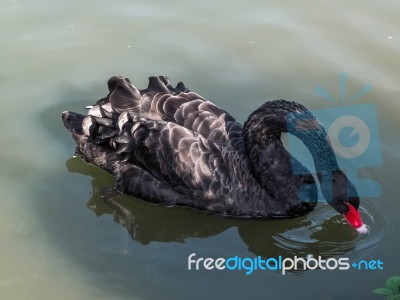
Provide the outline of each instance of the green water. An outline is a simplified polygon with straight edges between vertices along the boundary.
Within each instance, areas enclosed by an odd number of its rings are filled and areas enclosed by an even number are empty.
[[[387,276],[400,275],[399,246],[400,207],[397,190],[400,172],[399,97],[400,4],[396,1],[249,1],[245,2],[133,1],[52,1],[2,0],[0,13],[1,27],[0,85],[2,93],[0,116],[0,186],[2,208],[0,214],[0,299],[7,299],[301,299],[379,299],[370,290],[383,286]],[[241,122],[265,101],[280,98],[296,100],[315,110],[333,106],[314,91],[317,85],[340,97],[339,73],[348,72],[347,93],[354,96],[365,84],[372,84],[372,91],[357,100],[356,104],[373,103],[377,108],[382,164],[359,169],[360,176],[378,181],[382,189],[381,197],[362,199],[362,216],[371,229],[369,236],[357,236],[327,204],[322,204],[310,215],[296,219],[267,222],[242,221],[220,218],[185,209],[159,207],[131,197],[119,197],[118,202],[130,210],[128,216],[112,209],[102,200],[100,193],[103,188],[112,185],[112,177],[76,158],[72,158],[74,145],[69,134],[63,127],[60,114],[65,110],[79,111],[107,93],[106,80],[114,74],[129,77],[139,89],[147,86],[147,76],[168,75],[175,84],[182,79],[188,87],[226,109]],[[384,270],[366,271],[296,271],[285,275],[272,271],[256,271],[248,276],[242,271],[187,271],[187,256],[194,252],[200,257],[278,257],[307,256],[348,257],[352,260],[379,259],[384,262]]]

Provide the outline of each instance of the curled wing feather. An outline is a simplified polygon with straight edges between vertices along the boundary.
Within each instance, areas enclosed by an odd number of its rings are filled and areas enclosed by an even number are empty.
[[[183,83],[179,83],[175,88],[171,86],[167,77],[162,76],[154,77],[150,77],[149,87],[143,90],[139,90],[130,83],[129,79],[115,76],[108,81],[109,93],[106,97],[100,100],[88,110],[88,115],[98,118],[107,118],[114,119],[118,118],[118,123],[119,127],[131,118],[143,118],[151,120],[156,120],[174,123],[190,130],[213,142],[214,144],[227,147],[240,153],[244,153],[244,146],[242,136],[242,126],[228,113],[202,97],[186,88]]]

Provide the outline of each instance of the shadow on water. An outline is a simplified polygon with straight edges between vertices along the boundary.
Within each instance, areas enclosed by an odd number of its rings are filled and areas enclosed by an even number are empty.
[[[204,238],[217,235],[231,228],[236,228],[240,237],[252,254],[268,257],[279,255],[286,257],[293,256],[319,255],[329,257],[357,252],[358,257],[381,243],[383,238],[379,229],[376,230],[374,225],[376,221],[371,217],[371,210],[375,210],[374,206],[362,209],[363,218],[371,228],[370,235],[358,235],[353,229],[348,226],[341,216],[336,213],[326,204],[322,203],[317,206],[316,210],[306,216],[293,219],[255,221],[249,220],[241,220],[211,215],[191,209],[176,207],[166,207],[149,203],[131,196],[121,195],[114,198],[116,205],[109,205],[101,194],[104,188],[112,186],[113,179],[103,171],[92,165],[86,163],[79,157],[74,157],[67,160],[66,165],[69,172],[87,175],[92,177],[92,193],[86,205],[98,216],[112,213],[115,222],[120,224],[127,229],[131,238],[140,243],[146,245],[152,242],[183,242],[188,238]]]

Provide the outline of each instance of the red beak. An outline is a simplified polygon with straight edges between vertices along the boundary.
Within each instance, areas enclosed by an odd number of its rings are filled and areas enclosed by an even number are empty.
[[[347,204],[349,208],[349,211],[344,215],[349,224],[354,228],[360,233],[368,233],[368,231],[367,227],[361,220],[360,214],[359,213],[351,204]]]

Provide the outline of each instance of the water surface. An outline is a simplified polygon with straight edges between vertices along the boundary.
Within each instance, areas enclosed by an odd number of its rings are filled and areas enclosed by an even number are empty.
[[[365,299],[376,299],[370,290],[383,285],[387,277],[400,274],[400,266],[398,261],[400,210],[397,190],[399,174],[399,77],[400,23],[398,15],[400,5],[395,1],[301,1],[194,2],[190,1],[87,1],[78,4],[67,1],[50,1],[4,0],[0,14],[2,20],[0,85],[2,90],[0,167],[2,203],[0,213],[0,297],[6,299],[185,299],[231,299],[254,298],[307,299],[315,296],[326,299],[345,299],[352,295]],[[320,204],[312,214],[297,219],[266,222],[225,219],[186,209],[159,207],[131,197],[118,196],[118,202],[129,210],[130,216],[114,210],[102,200],[100,192],[105,187],[112,185],[113,178],[75,156],[73,142],[62,124],[60,115],[63,110],[83,111],[84,106],[106,95],[106,80],[114,74],[129,77],[137,87],[144,88],[150,75],[168,75],[174,83],[182,80],[193,90],[226,109],[241,122],[265,101],[280,98],[296,100],[313,109],[333,107],[314,90],[320,85],[336,97],[340,97],[339,74],[348,73],[347,92],[349,96],[356,94],[364,85],[371,84],[373,90],[357,100],[357,104],[374,103],[377,109],[382,159],[381,164],[360,169],[359,175],[379,181],[382,193],[380,197],[363,199],[361,214],[371,229],[369,236],[357,236],[327,204]],[[187,271],[187,256],[194,252],[203,257],[262,257],[321,255],[325,257],[360,259],[381,259],[384,263],[384,271],[300,271],[282,275],[278,272],[255,272],[247,277],[242,271]]]

